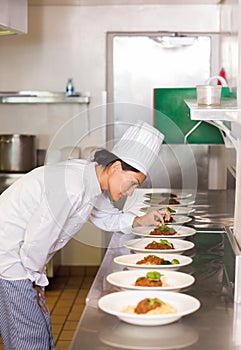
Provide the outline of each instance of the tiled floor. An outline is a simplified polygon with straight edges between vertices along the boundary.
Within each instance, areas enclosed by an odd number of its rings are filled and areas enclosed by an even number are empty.
[[[50,284],[46,290],[46,298],[51,313],[52,327],[56,346],[56,350],[68,350],[70,344],[77,325],[85,305],[85,298],[99,268],[95,266],[91,266],[83,267],[85,266],[70,267],[62,266],[56,273],[54,278],[50,280]],[[4,349],[0,337],[0,350]]]

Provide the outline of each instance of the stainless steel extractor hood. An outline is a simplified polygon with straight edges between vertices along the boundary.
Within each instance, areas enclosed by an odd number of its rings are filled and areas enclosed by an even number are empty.
[[[0,0],[0,35],[21,34],[27,33],[27,29],[28,23],[27,19],[28,11],[28,5],[27,0]]]

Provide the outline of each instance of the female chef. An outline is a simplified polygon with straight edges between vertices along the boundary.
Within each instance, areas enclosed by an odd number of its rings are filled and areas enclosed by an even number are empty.
[[[121,231],[125,233],[130,233],[132,227],[140,225],[158,225],[163,222],[163,214],[171,216],[168,212],[162,213],[158,210],[154,210],[145,215],[139,217],[129,212],[123,212],[114,207],[112,202],[131,195],[136,187],[141,185],[145,179],[149,169],[157,157],[164,137],[160,132],[146,123],[138,123],[129,128],[111,152],[104,150],[95,153],[94,161],[74,159],[51,165],[46,165],[35,169],[25,175],[0,195],[0,330],[5,350],[45,350],[54,349],[54,343],[51,330],[50,316],[45,300],[44,288],[48,283],[44,267],[57,251],[63,247],[78,232],[85,222],[89,220],[100,228],[107,231]]]

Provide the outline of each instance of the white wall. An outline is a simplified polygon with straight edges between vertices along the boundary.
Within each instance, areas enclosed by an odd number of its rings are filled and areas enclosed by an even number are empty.
[[[91,101],[90,108],[100,105],[102,101],[102,91],[106,89],[105,79],[106,69],[106,31],[186,31],[217,32],[219,23],[218,5],[170,6],[111,6],[95,7],[67,6],[45,6],[29,7],[29,33],[26,35],[10,37],[0,37],[0,52],[1,56],[0,75],[0,91],[41,90],[64,91],[67,78],[73,77],[76,90],[91,95]],[[52,137],[65,121],[82,111],[85,107],[55,105],[13,106],[0,105],[0,132],[12,132],[33,133],[39,135],[39,148],[47,147]],[[99,120],[98,115],[94,114],[91,120],[91,128],[95,127]],[[86,128],[85,114],[80,119],[79,128]]]

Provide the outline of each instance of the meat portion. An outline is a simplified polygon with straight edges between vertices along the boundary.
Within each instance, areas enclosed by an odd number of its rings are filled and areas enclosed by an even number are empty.
[[[162,204],[166,205],[170,204],[171,205],[180,204],[180,202],[174,198],[166,198],[168,199],[164,199],[164,200],[159,202],[158,204]]]
[[[163,225],[161,226],[156,228],[150,232],[148,233],[151,235],[173,235],[177,234],[177,232],[174,228]]]
[[[141,265],[141,264],[150,265],[171,265],[180,264],[179,260],[177,259],[172,259],[171,261],[160,258],[154,255],[149,255],[145,257],[143,257],[145,258],[135,263]]]
[[[160,300],[156,298],[152,299],[148,298],[144,298],[146,299],[141,300],[137,305],[134,310],[136,314],[145,314],[150,311],[155,309],[161,307],[162,304]]]
[[[173,244],[165,240],[160,240],[160,242],[153,241],[145,246],[145,249],[152,249],[165,250],[174,249],[174,248]]]
[[[160,278],[158,281],[155,281],[151,280],[147,277],[143,277],[145,276],[138,278],[135,283],[134,285],[136,286],[149,287],[157,287],[162,286],[162,282]]]
[[[138,261],[136,264],[140,264],[155,265],[161,265],[164,260],[163,258],[160,258],[154,255],[149,255],[145,257],[144,258],[144,259]]]
[[[170,193],[161,193],[161,196],[167,198],[175,198],[178,196],[176,194]]]

